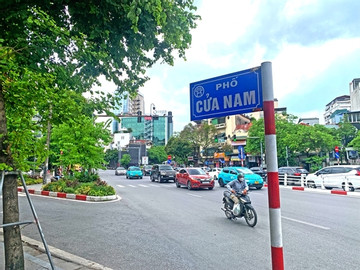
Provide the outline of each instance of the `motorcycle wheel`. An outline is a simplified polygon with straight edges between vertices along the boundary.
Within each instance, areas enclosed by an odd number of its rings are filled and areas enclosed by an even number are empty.
[[[245,212],[244,217],[248,226],[253,227],[257,224],[257,214],[254,208],[250,205],[246,205],[245,208]]]

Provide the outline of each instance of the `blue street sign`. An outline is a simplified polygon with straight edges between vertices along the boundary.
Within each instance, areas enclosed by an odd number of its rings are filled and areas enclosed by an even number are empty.
[[[338,152],[335,152],[335,158],[338,159],[340,158],[340,156]]]
[[[245,151],[243,146],[238,146],[238,153],[239,151],[238,155],[239,159],[245,159],[246,158]]]
[[[261,66],[233,73],[196,82],[190,84],[190,101],[191,121],[245,113],[262,109],[263,103],[261,77]]]

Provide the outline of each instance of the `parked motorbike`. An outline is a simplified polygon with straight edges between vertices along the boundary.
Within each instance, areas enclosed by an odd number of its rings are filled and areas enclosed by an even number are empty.
[[[244,217],[246,222],[250,227],[254,227],[257,223],[257,214],[251,203],[250,197],[246,194],[238,194],[240,193],[235,194],[239,200],[239,205],[238,203],[235,207],[233,212],[232,208],[233,209],[234,202],[231,200],[230,195],[231,194],[228,190],[224,192],[223,203],[223,208],[220,208],[224,211],[227,218],[230,219],[236,220],[238,218]]]

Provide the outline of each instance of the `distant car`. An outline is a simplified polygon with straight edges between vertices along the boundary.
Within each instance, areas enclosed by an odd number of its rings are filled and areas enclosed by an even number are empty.
[[[179,172],[176,175],[175,181],[176,185],[176,187],[180,188],[182,186],[186,186],[189,190],[194,189],[207,188],[211,190],[215,187],[215,182],[213,178],[209,175],[201,168],[190,167],[188,168],[181,168]]]
[[[288,178],[287,179],[288,184],[294,184],[292,185],[299,184],[300,184],[301,179],[301,175],[308,175],[309,173],[307,170],[302,167],[292,166],[294,167],[282,167],[278,168],[279,182],[282,183],[284,182],[285,173],[286,174]]]
[[[297,176],[301,176],[303,174],[307,175],[310,173],[307,170],[302,167],[298,167],[294,166],[295,167],[282,167],[278,168],[278,172],[279,176],[280,174],[284,175],[285,174]]]
[[[145,165],[142,170],[143,170],[143,174],[144,176],[148,175],[152,175],[151,174],[152,165]]]
[[[263,186],[264,182],[262,177],[249,169],[245,167],[224,167],[218,176],[218,182],[221,187],[223,187],[230,182],[236,179],[237,179],[237,176],[241,171],[244,175],[245,180],[249,187],[249,188],[253,187],[257,189],[261,189]]]
[[[172,167],[172,166],[165,164],[157,164],[152,167],[150,178],[153,183],[156,180],[158,180],[160,184],[161,183],[165,181],[168,182],[169,180],[173,180],[175,183],[175,178],[176,172]]]
[[[204,167],[200,168],[202,169],[206,172],[208,172],[212,169],[209,167]]]
[[[115,175],[126,175],[126,169],[123,167],[117,167],[115,170]]]
[[[138,167],[134,166],[130,166],[126,172],[126,178],[129,179],[136,178],[141,179],[143,178],[143,174],[142,170]]]
[[[263,178],[264,181],[267,181],[267,173],[266,169],[265,169],[262,167],[251,167],[250,170],[259,175]]]
[[[334,166],[329,166],[321,169],[312,174],[308,174],[306,178],[306,184],[308,187],[312,187],[316,188],[321,187],[322,183],[326,189],[339,188],[345,189],[345,180],[347,180],[350,192],[360,188],[360,165],[336,165]]]
[[[219,168],[215,167],[216,168],[211,168],[209,172],[208,170],[208,174],[215,180],[219,179],[218,178],[218,175],[221,171],[223,169]]]

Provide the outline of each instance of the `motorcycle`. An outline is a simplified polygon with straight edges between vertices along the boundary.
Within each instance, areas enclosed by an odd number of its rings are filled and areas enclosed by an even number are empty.
[[[233,209],[234,202],[231,200],[230,195],[231,194],[228,190],[224,192],[223,203],[223,208],[220,209],[224,211],[227,218],[230,219],[236,220],[238,218],[244,217],[246,222],[250,227],[254,227],[257,223],[257,214],[251,203],[250,197],[246,194],[237,193],[235,194],[239,200],[239,205],[238,203],[235,207],[233,212],[232,208]]]

